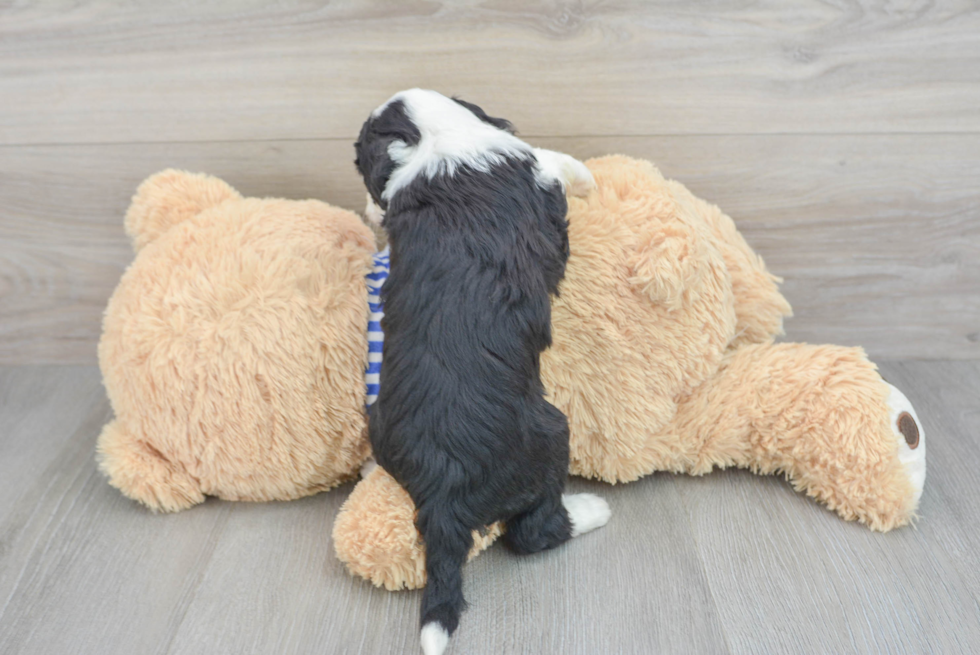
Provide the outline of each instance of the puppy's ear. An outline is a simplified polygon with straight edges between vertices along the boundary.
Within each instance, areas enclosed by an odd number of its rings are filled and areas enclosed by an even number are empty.
[[[516,130],[510,122],[501,118],[491,117],[486,114],[482,108],[474,104],[464,101],[457,97],[451,99],[467,109],[482,121],[511,134],[516,134]]]
[[[383,209],[387,209],[387,201],[382,198],[385,187],[397,164],[391,156],[390,147],[394,143],[404,147],[418,145],[422,134],[408,116],[403,103],[399,100],[389,104],[380,115],[370,117],[364,124],[355,146],[355,165],[362,176],[369,193],[376,203]]]
[[[550,189],[541,191],[543,200],[542,211],[536,212],[538,221],[539,248],[536,253],[537,260],[542,267],[549,293],[557,296],[559,284],[563,278],[565,268],[570,252],[569,246],[567,214],[568,207],[565,195],[556,184]]]
[[[382,209],[386,209],[386,202],[381,197],[388,180],[395,168],[395,163],[387,152],[387,146],[392,141],[388,140],[365,138],[363,129],[361,137],[355,144],[355,165],[361,175],[370,196]]]

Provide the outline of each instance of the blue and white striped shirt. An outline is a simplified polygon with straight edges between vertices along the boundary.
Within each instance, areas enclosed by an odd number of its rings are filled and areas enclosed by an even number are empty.
[[[389,273],[390,261],[390,251],[387,246],[383,251],[376,253],[373,257],[373,263],[372,272],[366,276],[368,291],[369,312],[368,333],[368,362],[365,374],[366,390],[366,403],[369,407],[376,401],[380,388],[380,374],[382,362],[383,343],[384,337],[380,322],[384,314],[382,302],[380,296],[380,290]]]

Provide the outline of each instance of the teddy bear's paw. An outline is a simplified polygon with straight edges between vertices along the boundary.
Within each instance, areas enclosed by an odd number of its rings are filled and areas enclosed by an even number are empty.
[[[562,502],[567,512],[572,525],[572,538],[603,526],[608,522],[611,516],[611,510],[605,500],[593,494],[583,493],[582,494],[562,495]]]
[[[899,448],[899,458],[908,473],[910,482],[914,490],[914,506],[917,506],[923,490],[926,474],[926,445],[925,432],[912,404],[902,392],[892,385],[888,384],[890,391],[887,401],[891,428]]]
[[[535,148],[534,153],[538,163],[538,176],[546,181],[558,180],[568,195],[579,197],[585,197],[597,186],[591,171],[580,161],[564,153],[539,148]]]

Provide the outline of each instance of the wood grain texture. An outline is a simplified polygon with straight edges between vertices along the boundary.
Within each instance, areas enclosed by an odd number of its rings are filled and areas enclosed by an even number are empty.
[[[462,95],[511,120],[528,136],[774,133],[980,132],[980,10],[975,2],[778,1],[674,2],[554,2],[517,0],[318,2],[298,0],[270,4],[254,1],[232,3],[183,3],[177,12],[168,3],[4,3],[0,19],[0,97],[17,99],[0,113],[0,143],[97,143],[354,137],[366,111],[405,86],[422,86]]]
[[[93,411],[93,405],[105,398],[100,376],[93,376],[91,367],[2,367],[0,371],[0,459],[3,463],[0,478],[0,497],[13,502],[38,479],[45,476],[54,459],[74,433]],[[9,518],[3,511],[12,507],[12,502],[0,503],[0,525]],[[0,535],[0,552],[7,539]],[[0,583],[0,598],[2,598],[2,583]]]
[[[465,590],[470,604],[449,653],[561,655],[675,653],[962,653],[980,651],[980,502],[980,440],[974,427],[980,414],[980,361],[884,362],[882,372],[914,402],[926,431],[929,472],[916,526],[881,535],[847,522],[796,493],[783,480],[731,470],[698,478],[657,474],[631,484],[614,487],[573,478],[570,490],[597,492],[609,501],[614,513],[609,525],[548,553],[522,558],[497,545],[465,567]],[[17,458],[0,457],[0,480],[18,479],[16,493],[0,493],[0,650],[23,655],[147,653],[169,655],[224,653],[299,655],[314,652],[356,654],[417,652],[418,592],[389,593],[348,575],[333,555],[329,527],[350,486],[290,503],[231,503],[212,500],[178,515],[154,515],[121,497],[95,470],[93,441],[110,413],[98,387],[96,367],[0,367],[0,453],[17,447]]]
[[[972,652],[980,648],[980,553],[966,545],[977,540],[980,449],[974,426],[980,408],[980,365],[962,362],[909,362],[883,364],[881,373],[913,401],[926,432],[928,475],[916,526],[880,535],[855,524],[845,524],[835,515],[799,495],[777,478],[754,479],[749,473],[733,472],[701,478],[677,479],[733,653],[828,652],[883,653]]]
[[[648,481],[649,502],[628,502],[630,490],[576,481],[572,488],[596,491],[621,508],[620,520],[607,533],[577,540],[558,550],[525,559],[498,547],[467,566],[465,589],[471,607],[454,639],[454,653],[577,653],[722,652],[726,650],[720,622],[695,552],[689,525],[668,479]],[[288,504],[243,507],[234,512],[173,644],[174,653],[302,653],[311,651],[362,654],[417,651],[419,592],[388,593],[348,576],[333,555],[327,535],[342,492]],[[230,612],[220,599],[230,596],[242,599],[239,612]],[[654,524],[659,548],[654,557],[649,542]],[[261,576],[243,575],[243,571],[263,571]],[[699,626],[696,632],[679,626]]]
[[[980,358],[980,177],[980,135],[919,135],[761,136],[607,137],[531,139],[534,144],[566,150],[582,158],[617,152],[655,160],[664,172],[729,213],[772,270],[786,279],[783,289],[797,315],[787,323],[787,340],[864,345],[875,358]],[[131,195],[143,177],[169,166],[208,172],[226,180],[247,195],[320,198],[357,211],[363,210],[363,186],[353,169],[351,143],[345,140],[224,143],[0,147],[0,363],[94,363],[103,309],[132,253],[121,225]]]

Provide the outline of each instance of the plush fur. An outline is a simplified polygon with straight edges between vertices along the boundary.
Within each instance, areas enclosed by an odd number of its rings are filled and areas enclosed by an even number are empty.
[[[777,281],[738,233],[732,220],[716,207],[693,196],[683,185],[665,179],[650,163],[612,155],[587,162],[599,188],[584,199],[570,198],[568,215],[571,252],[561,290],[552,307],[553,346],[542,354],[542,378],[552,402],[569,417],[571,473],[613,483],[627,482],[659,470],[698,475],[732,466],[785,475],[794,486],[849,520],[883,531],[907,524],[913,518],[924,480],[925,440],[912,450],[899,427],[899,417],[912,406],[897,399],[859,348],[772,343],[791,308],[778,291]],[[333,534],[338,555],[352,572],[390,589],[425,585],[412,527],[403,523],[413,509],[402,507],[381,511],[380,490],[390,483],[382,469],[359,483],[336,519]],[[366,513],[368,498],[378,502]]]
[[[320,202],[244,198],[217,178],[169,170],[153,176],[140,185],[124,221],[137,253],[106,308],[98,357],[115,417],[97,439],[101,467],[115,488],[155,510],[177,511],[201,502],[207,494],[231,500],[291,499],[328,489],[353,476],[369,452],[363,408],[367,313],[365,279],[374,249],[372,233],[355,214]]]
[[[416,508],[415,522],[426,546],[428,584],[421,603],[422,643],[427,655],[442,652],[463,608],[461,568],[473,544],[471,532],[499,521],[507,523],[505,539],[515,551],[529,553],[552,548],[609,518],[583,499],[563,502],[562,493],[570,462],[567,418],[546,400],[540,376],[540,353],[551,344],[550,296],[557,293],[568,255],[566,204],[560,173],[553,164],[541,168],[531,148],[515,138],[507,121],[488,117],[480,108],[427,91],[413,90],[399,94],[367,120],[356,145],[358,167],[375,202],[386,211],[383,221],[391,251],[391,271],[381,291],[385,340],[380,392],[370,411],[370,442],[378,463],[406,489]]]

